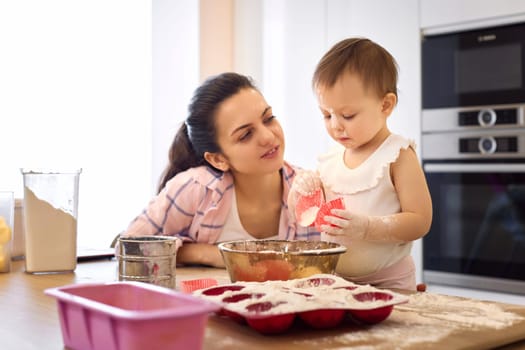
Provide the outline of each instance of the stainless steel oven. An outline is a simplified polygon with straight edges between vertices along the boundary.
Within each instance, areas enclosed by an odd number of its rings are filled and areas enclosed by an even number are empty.
[[[433,202],[434,217],[430,232],[423,238],[423,278],[426,283],[438,283],[525,294],[525,129],[513,129],[426,135],[423,139],[423,166],[429,186]]]
[[[421,145],[423,166],[432,196],[434,215],[430,232],[423,238],[423,278],[425,282],[525,294],[525,23],[424,37],[422,45],[422,94],[423,100]]]

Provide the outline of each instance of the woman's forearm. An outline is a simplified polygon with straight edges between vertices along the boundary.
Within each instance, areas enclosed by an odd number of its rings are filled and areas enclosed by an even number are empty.
[[[207,265],[215,267],[225,267],[222,257],[219,250],[217,246],[213,244],[203,243],[192,243],[186,242],[177,250],[177,263],[182,264],[200,264]]]

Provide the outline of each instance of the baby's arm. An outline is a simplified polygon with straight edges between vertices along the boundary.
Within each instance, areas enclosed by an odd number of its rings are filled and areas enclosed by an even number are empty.
[[[397,161],[391,165],[392,180],[398,196],[401,206],[401,212],[393,215],[394,224],[390,227],[384,227],[390,237],[405,241],[412,241],[422,237],[429,231],[432,220],[432,204],[430,194],[424,173],[414,150],[410,148],[401,151]]]
[[[391,167],[391,177],[401,205],[401,212],[396,214],[381,216],[366,216],[344,210],[334,209],[330,212],[335,216],[326,216],[325,220],[337,226],[324,225],[320,227],[329,235],[347,235],[370,241],[406,242],[415,240],[425,235],[429,230],[432,218],[432,203],[425,177],[414,150],[410,148],[401,151],[399,157]]]

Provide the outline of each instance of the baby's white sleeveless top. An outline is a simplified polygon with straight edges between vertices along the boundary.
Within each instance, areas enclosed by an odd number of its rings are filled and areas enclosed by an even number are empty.
[[[391,134],[364,162],[354,169],[348,168],[344,162],[344,153],[345,149],[341,146],[319,157],[319,171],[324,186],[327,201],[340,197],[344,198],[345,208],[352,212],[370,216],[383,216],[401,212],[400,203],[390,176],[390,166],[398,157],[401,149],[415,148],[415,143],[399,135]],[[362,276],[374,273],[397,262],[402,258],[410,254],[412,243],[370,242],[342,236],[336,237],[322,234],[320,239],[340,243],[347,247],[347,251],[339,260],[336,272],[343,276]]]

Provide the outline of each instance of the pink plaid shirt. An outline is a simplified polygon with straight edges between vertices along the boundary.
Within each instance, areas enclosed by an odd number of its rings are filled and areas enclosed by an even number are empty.
[[[229,172],[221,173],[207,166],[193,167],[177,175],[169,181],[161,192],[151,200],[147,207],[129,226],[122,236],[150,235],[163,235],[176,236],[185,241],[207,243],[216,243],[220,235],[232,203],[233,178]],[[285,162],[281,172],[283,179],[283,192],[280,223],[278,235],[279,239],[294,240],[319,240],[320,234],[315,228],[308,228],[297,225],[288,209],[287,200],[289,190],[296,172],[295,168]]]

